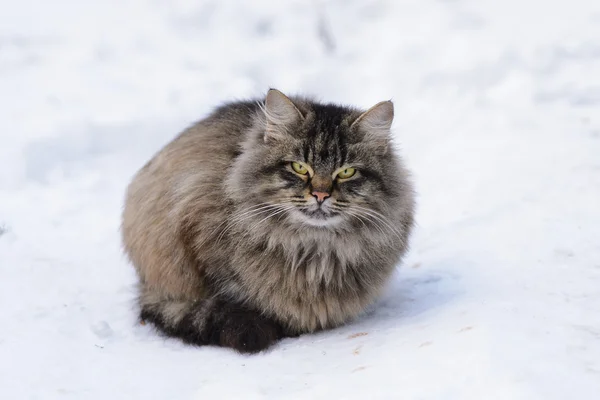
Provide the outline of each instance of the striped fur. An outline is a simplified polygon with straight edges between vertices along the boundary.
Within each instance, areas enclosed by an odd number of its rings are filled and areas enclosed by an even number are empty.
[[[414,194],[407,173],[389,142],[389,128],[393,114],[392,102],[383,102],[365,112],[351,108],[319,103],[302,98],[289,98],[272,89],[264,102],[241,102],[226,104],[178,136],[150,160],[136,175],[127,190],[122,226],[124,248],[139,276],[141,317],[151,322],[165,333],[198,345],[209,344],[231,347],[242,352],[259,352],[280,338],[337,326],[354,318],[375,300],[407,248],[413,222]],[[330,191],[330,197],[319,206],[311,194],[315,184]],[[333,178],[336,170],[355,166],[357,175],[345,181]],[[296,174],[290,167],[290,161],[298,161],[310,166],[312,176]]]

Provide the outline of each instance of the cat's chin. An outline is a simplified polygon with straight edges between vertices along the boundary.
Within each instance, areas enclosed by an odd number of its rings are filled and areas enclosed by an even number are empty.
[[[315,227],[331,227],[339,225],[342,221],[342,217],[338,216],[332,216],[334,217],[322,218],[316,218],[306,217],[303,222],[307,225]]]
[[[333,227],[339,225],[343,221],[343,217],[339,215],[330,216],[322,214],[308,215],[303,212],[296,212],[298,213],[293,213],[293,215],[295,222],[312,227],[323,228]]]

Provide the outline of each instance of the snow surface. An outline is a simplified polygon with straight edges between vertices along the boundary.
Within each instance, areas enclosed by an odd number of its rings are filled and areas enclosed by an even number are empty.
[[[600,2],[596,0],[448,0],[298,1],[74,0],[0,1],[0,399],[600,399]],[[362,318],[340,329],[285,340],[264,354],[244,357],[226,349],[189,347],[157,335],[150,327],[137,324],[133,301],[135,275],[121,253],[118,229],[124,189],[135,171],[178,132],[223,101],[264,94],[268,87],[366,107],[390,97],[396,102],[396,140],[414,175],[419,194],[418,226],[409,255],[380,302]]]

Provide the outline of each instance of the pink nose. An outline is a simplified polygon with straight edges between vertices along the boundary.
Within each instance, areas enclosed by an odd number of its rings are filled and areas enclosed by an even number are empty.
[[[323,202],[326,198],[330,197],[330,194],[326,192],[322,192],[314,191],[313,190],[312,195],[318,199],[316,200],[320,203]]]

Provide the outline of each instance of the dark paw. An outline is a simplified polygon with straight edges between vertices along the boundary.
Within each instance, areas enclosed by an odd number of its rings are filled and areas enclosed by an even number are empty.
[[[282,337],[281,327],[278,323],[268,318],[262,316],[258,313],[250,310],[238,309],[240,310],[230,311],[223,319],[221,328],[218,334],[218,345],[226,347],[230,347],[242,353],[254,353],[259,352],[269,347]]]

